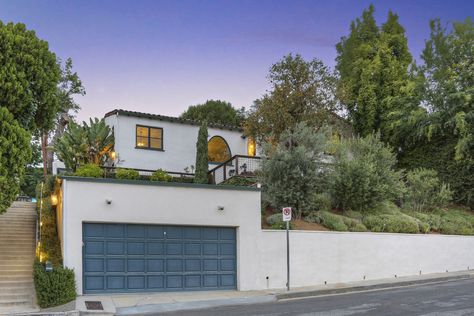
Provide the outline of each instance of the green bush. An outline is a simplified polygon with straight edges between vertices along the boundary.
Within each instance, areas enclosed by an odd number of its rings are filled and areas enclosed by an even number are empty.
[[[349,230],[347,225],[346,225],[344,221],[344,217],[339,215],[335,214],[325,211],[321,211],[320,210],[319,215],[321,219],[321,224],[326,227],[332,230],[339,231],[347,231]]]
[[[254,178],[250,178],[238,176],[235,176],[229,179],[220,184],[223,185],[243,186],[250,186],[255,185],[256,181],[256,179]]]
[[[138,171],[131,169],[127,169],[121,168],[116,170],[115,177],[118,179],[127,179],[136,180],[140,179],[140,175]]]
[[[80,177],[103,178],[104,174],[103,170],[97,165],[93,164],[87,164],[77,168],[76,173],[75,171],[74,175]]]
[[[306,221],[312,223],[316,223],[321,224],[322,221],[320,216],[320,212],[311,212],[303,219]]]
[[[165,171],[161,169],[157,169],[152,175],[150,179],[152,180],[150,181],[160,181],[169,182],[174,178],[171,176]]]
[[[331,209],[331,198],[329,194],[325,193],[314,193],[310,198],[310,207],[312,211],[330,211]]]
[[[404,196],[404,202],[405,206],[413,211],[418,211],[431,210],[436,206],[441,207],[445,206],[452,198],[452,192],[446,184],[440,182],[436,171],[429,169],[419,168],[407,173],[406,182],[407,189]]]
[[[399,198],[403,191],[403,185],[401,181],[401,173],[395,170],[396,158],[391,149],[381,141],[379,135],[370,135],[363,138],[358,138],[343,140],[336,150],[334,166],[334,171],[331,175],[331,190],[332,198],[337,207],[345,211],[350,209],[355,211],[364,212],[371,209],[381,202],[388,201],[394,201]]]
[[[44,260],[48,260],[52,262],[55,266],[60,266],[62,263],[62,255],[61,250],[60,243],[57,232],[57,227],[56,214],[51,205],[50,197],[43,197],[43,209],[41,213],[41,220],[42,224],[41,229],[41,243],[39,249],[43,256]]]
[[[37,261],[34,262],[34,278],[37,300],[38,305],[42,308],[48,308],[68,303],[76,298],[76,291],[74,274],[73,270],[65,268],[59,266],[54,268],[52,272],[46,272],[44,265]]]
[[[357,223],[355,226],[350,228],[350,231],[353,232],[366,232],[369,230],[361,223]]]
[[[266,218],[266,222],[274,229],[286,229],[286,222],[283,221],[282,215],[281,213],[278,213],[271,215]],[[292,229],[292,225],[290,221],[290,223],[289,228]]]
[[[359,220],[363,220],[362,219],[364,215],[360,212],[350,210],[343,212],[344,216],[355,219]]]
[[[442,213],[441,217],[441,221],[440,225],[439,232],[443,234],[470,235],[474,234],[474,217],[469,213],[459,210],[452,209]]]
[[[402,214],[393,215],[387,214],[381,214],[379,215],[370,215],[364,218],[363,223],[370,231],[377,232],[404,233],[418,233],[419,229],[418,222],[413,218],[409,216]]]

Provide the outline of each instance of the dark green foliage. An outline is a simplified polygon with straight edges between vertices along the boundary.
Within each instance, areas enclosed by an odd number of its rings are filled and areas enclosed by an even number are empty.
[[[243,186],[251,186],[255,185],[256,181],[258,181],[254,178],[250,178],[237,176],[235,176],[229,179],[220,184],[223,185]]]
[[[344,217],[330,212],[324,211],[318,212],[319,214],[320,220],[320,224],[332,230],[339,231],[348,231],[348,227],[344,221]]]
[[[43,209],[41,215],[41,220],[42,224],[41,229],[41,244],[39,249],[41,253],[43,253],[44,258],[42,259],[51,261],[55,266],[60,266],[62,263],[62,256],[60,242],[58,236],[56,216],[56,213],[51,204],[50,195],[43,193]]]
[[[140,175],[138,171],[132,169],[128,169],[120,168],[116,170],[115,177],[118,179],[127,179],[136,180],[140,178]]]
[[[281,134],[286,130],[291,130],[299,123],[305,123],[309,126],[319,128],[325,125],[339,126],[340,121],[344,121],[335,114],[338,108],[334,92],[336,79],[329,69],[318,59],[307,61],[299,55],[289,54],[272,66],[268,76],[271,88],[269,92],[254,102],[244,126],[246,134],[256,138],[259,143],[266,142],[278,142]]]
[[[173,177],[171,176],[165,171],[161,169],[157,169],[152,175],[150,179],[152,181],[158,181],[169,182],[173,180]]]
[[[205,120],[200,127],[196,145],[196,162],[195,164],[196,168],[194,180],[195,183],[206,184],[209,182],[208,175],[208,169],[209,171],[208,162],[208,134],[207,123]]]
[[[371,5],[368,9],[363,11],[362,16],[351,23],[350,33],[347,37],[343,37],[336,47],[338,52],[336,68],[340,76],[337,87],[339,99],[347,109],[355,130],[357,134],[364,136],[380,130],[384,139],[390,128],[391,116],[393,112],[410,110],[413,105],[412,99],[416,99],[409,68],[412,61],[412,57],[408,49],[407,41],[404,28],[398,23],[398,16],[390,11],[386,22],[379,28],[376,24],[374,16],[375,6]]]
[[[59,266],[55,266],[52,272],[46,272],[44,265],[37,261],[34,262],[34,277],[37,300],[38,305],[42,308],[47,308],[62,305],[74,300],[76,297],[76,290],[74,274],[73,270]]]
[[[25,174],[20,184],[20,193],[21,195],[25,195],[31,197],[36,197],[36,187],[43,179],[43,172],[42,168],[28,167],[27,166],[25,173]]]
[[[377,215],[369,215],[363,219],[363,223],[370,231],[377,232],[404,233],[419,233],[419,227],[418,223],[414,218],[401,214],[392,215],[390,214],[381,214]]]
[[[357,138],[342,141],[336,152],[334,166],[334,172],[330,174],[331,183],[331,192],[332,198],[336,206],[342,210],[352,210],[363,212],[375,207],[378,203],[386,201],[394,201],[401,196],[403,189],[403,185],[401,181],[401,173],[394,170],[396,159],[390,148],[382,142],[378,136],[373,134],[362,138]]]
[[[76,172],[74,174],[75,176],[82,177],[103,178],[104,176],[104,172],[98,165],[92,164],[87,164],[77,168]]]
[[[331,210],[331,197],[329,194],[325,193],[313,193],[310,197],[310,206],[312,211],[327,211]]]
[[[421,211],[433,209],[435,206],[442,207],[446,205],[452,198],[452,193],[449,187],[439,181],[436,171],[428,169],[420,168],[409,172],[406,177],[406,181],[407,189],[404,196],[404,202],[407,207],[414,211]]]
[[[181,114],[180,118],[192,120],[200,122],[204,122],[205,121],[211,124],[221,124],[231,126],[241,126],[242,123],[245,117],[245,109],[243,108],[237,110],[228,102],[223,101],[219,100],[208,100],[203,104],[189,106],[187,110],[182,114]]]
[[[16,198],[20,189],[20,182],[24,175],[26,165],[31,157],[30,134],[20,126],[11,113],[5,107],[0,107],[0,215],[6,210]],[[1,21],[0,23],[0,35],[1,33]]]
[[[266,218],[266,222],[270,225],[272,229],[279,229],[281,230],[286,229],[286,222],[283,221],[282,215],[281,213],[277,213],[272,215],[271,215]],[[292,224],[290,221],[289,225],[289,229],[292,229]]]
[[[85,122],[80,125],[73,122],[69,123],[66,132],[55,142],[55,150],[60,160],[64,162],[66,168],[75,171],[78,165],[93,164],[101,166],[108,160],[114,145],[114,136],[112,128],[105,123],[104,119],[90,118],[89,124]]]
[[[59,108],[57,96],[57,88],[60,78],[60,69],[55,54],[49,51],[48,42],[38,39],[34,31],[27,30],[25,25],[20,23],[16,24],[10,23],[6,24],[0,23],[0,50],[1,54],[0,63],[0,106],[5,107],[12,113],[22,127],[32,132],[37,132],[52,127],[55,116]]]
[[[322,188],[324,179],[323,164],[322,159],[324,155],[327,137],[325,131],[317,131],[303,123],[299,123],[291,129],[286,131],[281,135],[278,144],[267,143],[264,148],[264,155],[262,161],[260,176],[264,191],[275,208],[280,209],[283,207],[292,207],[295,213],[295,217],[299,219],[303,215],[311,211],[311,197]]]

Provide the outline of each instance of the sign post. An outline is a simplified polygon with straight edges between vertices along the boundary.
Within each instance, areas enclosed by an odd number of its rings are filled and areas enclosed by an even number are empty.
[[[282,217],[284,222],[285,220],[286,224],[286,233],[287,253],[287,291],[291,290],[290,289],[290,264],[289,243],[289,223],[291,220],[292,215],[292,211],[291,207],[284,207],[282,210]]]

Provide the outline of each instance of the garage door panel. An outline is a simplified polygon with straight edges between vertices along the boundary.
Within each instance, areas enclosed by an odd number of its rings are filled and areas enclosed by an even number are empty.
[[[143,242],[131,242],[127,243],[127,254],[130,255],[144,255],[145,253],[145,243]]]
[[[106,264],[107,272],[125,272],[125,259],[117,259],[109,258],[107,259],[106,260]]]
[[[117,224],[107,224],[105,228],[106,236],[109,238],[124,238],[125,236],[125,228],[123,225]]]
[[[84,223],[83,228],[83,239],[84,243],[83,258],[83,287],[85,293],[105,293],[159,291],[212,290],[223,289],[236,289],[236,241],[234,228],[123,224],[108,224]]]
[[[104,259],[94,258],[89,258],[85,260],[85,272],[104,272]]]
[[[106,254],[109,255],[124,255],[125,253],[125,243],[121,241],[107,241],[106,244],[107,251]]]
[[[183,250],[182,249],[182,245],[181,243],[171,242],[166,244],[166,254],[169,255],[182,255]]]
[[[164,272],[164,260],[162,259],[150,259],[148,260],[147,261],[147,271],[150,272]]]

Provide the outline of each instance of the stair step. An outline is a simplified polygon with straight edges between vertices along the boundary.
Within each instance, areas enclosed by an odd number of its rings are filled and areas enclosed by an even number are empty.
[[[32,285],[30,286],[17,287],[13,286],[5,287],[0,287],[0,297],[3,297],[3,295],[8,294],[15,294],[34,295],[35,293]]]
[[[32,275],[29,275],[25,276],[2,276],[2,282],[6,282],[10,281],[14,282],[31,281],[33,280],[33,276]]]
[[[21,305],[22,306],[30,306],[31,308],[33,301],[33,297],[29,297],[31,298],[26,298],[8,299],[4,299],[0,298],[0,308],[13,307]]]
[[[18,301],[16,300],[32,301],[33,297],[32,293],[11,293],[9,294],[2,294],[0,300],[9,301]]]
[[[33,278],[28,279],[30,280],[19,280],[15,281],[9,280],[0,280],[0,289],[11,288],[33,288],[34,286]]]
[[[33,271],[31,269],[30,271],[26,270],[19,270],[13,271],[9,270],[11,271],[0,271],[0,278],[4,279],[6,277],[30,277],[30,279],[33,275]]]

